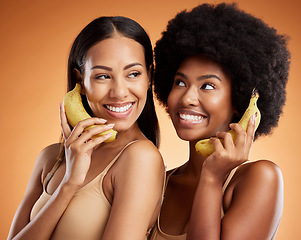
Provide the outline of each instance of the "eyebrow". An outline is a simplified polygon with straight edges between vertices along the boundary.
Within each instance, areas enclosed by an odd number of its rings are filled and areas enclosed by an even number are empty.
[[[101,65],[96,65],[92,67],[91,70],[96,69],[103,69],[109,71],[113,71],[113,69],[109,67]],[[137,62],[133,63],[132,63],[125,66],[123,70],[126,70],[134,66],[143,66],[143,65]]]
[[[112,68],[100,65],[96,65],[92,67],[91,70],[96,69],[103,69],[108,71],[112,71],[113,69]]]
[[[143,68],[143,65],[137,62],[130,64],[124,67],[124,70],[126,70],[134,66],[142,66]]]
[[[221,80],[217,75],[211,74],[207,74],[209,75],[203,75],[197,78],[197,80],[202,80],[206,79],[215,78],[219,80],[220,82]],[[184,74],[180,72],[176,72],[175,76],[179,76],[184,78],[187,79],[189,78]]]

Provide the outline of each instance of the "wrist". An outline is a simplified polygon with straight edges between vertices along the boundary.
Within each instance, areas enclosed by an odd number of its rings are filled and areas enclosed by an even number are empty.
[[[75,192],[80,188],[81,184],[77,184],[73,183],[70,179],[67,179],[64,177],[60,185],[61,185],[60,187],[62,191],[67,192],[65,191]]]
[[[210,169],[203,168],[201,173],[201,177],[200,181],[201,181],[207,184],[214,185],[218,187],[220,186],[222,187],[225,177],[222,176],[216,173],[209,170]]]
[[[63,179],[58,187],[52,196],[55,200],[60,202],[60,206],[67,206],[73,197],[76,192],[79,188],[79,187],[69,183],[70,182],[66,181]]]

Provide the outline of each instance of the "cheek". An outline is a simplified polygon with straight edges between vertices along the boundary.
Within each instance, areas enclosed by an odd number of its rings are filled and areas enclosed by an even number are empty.
[[[211,108],[213,109],[222,109],[226,111],[227,111],[232,108],[231,98],[229,96],[222,94],[218,94],[220,95],[215,95],[215,96],[210,98],[210,101],[208,98],[208,102],[207,106],[213,107]]]
[[[105,85],[104,85],[96,87],[94,86],[86,90],[85,94],[88,101],[88,103],[92,111],[98,111],[99,107],[100,107],[99,104],[103,103],[103,102],[106,98],[108,91],[108,90]]]
[[[105,94],[105,90],[104,88],[100,88],[96,89],[94,87],[93,91],[91,88],[91,91],[87,91],[86,94],[87,98],[92,102],[96,102],[103,98]]]
[[[223,105],[227,102],[227,99],[225,95],[223,94],[214,94],[214,95],[210,97],[211,106],[212,105],[216,106]],[[206,98],[205,99],[206,101]],[[209,101],[209,98],[208,99]]]
[[[148,90],[150,86],[150,83],[147,77],[146,79],[142,80],[144,81],[138,84],[135,84],[136,87],[140,89],[138,90],[141,92],[147,93],[147,89]]]
[[[211,102],[210,107],[213,114],[214,111],[218,117],[219,121],[221,121],[228,125],[232,120],[234,112],[232,104],[231,99],[227,97],[222,97],[224,98],[217,98]]]
[[[179,93],[178,95],[177,92],[173,90],[171,90],[168,96],[167,100],[167,104],[168,108],[173,108],[177,103],[180,99]]]
[[[100,93],[98,88],[91,83],[90,79],[90,75],[87,75],[86,73],[83,84],[84,86],[84,93],[89,101],[92,101],[98,98],[99,93]]]
[[[147,97],[148,88],[148,84],[147,83],[139,84],[135,83],[137,84],[134,84],[129,88],[130,94],[136,98],[139,102],[145,104]]]
[[[147,90],[142,92],[142,93],[144,93],[139,96],[140,102],[144,103],[143,104],[143,108],[145,106],[147,98]]]
[[[167,111],[170,116],[172,112],[172,109],[173,111],[175,105],[174,98],[173,94],[170,94],[167,99]]]

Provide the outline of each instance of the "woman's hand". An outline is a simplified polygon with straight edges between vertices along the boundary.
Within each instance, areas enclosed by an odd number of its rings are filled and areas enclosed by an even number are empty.
[[[211,138],[210,140],[214,146],[215,150],[208,158],[204,161],[203,170],[207,170],[213,177],[218,179],[223,182],[228,173],[233,169],[248,160],[249,155],[252,144],[254,139],[255,129],[255,116],[252,116],[249,121],[248,127],[246,131],[237,123],[230,124],[230,128],[236,132],[236,140],[234,144],[231,134],[228,132],[217,132],[216,137],[218,138]],[[218,139],[223,139],[224,144]]]
[[[110,124],[104,125],[106,122],[106,120],[97,118],[91,118],[81,121],[76,125],[72,131],[71,130],[68,123],[63,104],[60,104],[60,117],[61,127],[65,143],[66,169],[64,180],[67,181],[71,184],[80,187],[83,183],[90,166],[91,161],[91,157],[94,147],[95,147],[110,137],[113,134],[111,133],[92,139],[93,136],[97,134],[113,128],[114,124]],[[84,131],[87,127],[91,126],[96,124],[96,127],[90,128],[88,130]]]

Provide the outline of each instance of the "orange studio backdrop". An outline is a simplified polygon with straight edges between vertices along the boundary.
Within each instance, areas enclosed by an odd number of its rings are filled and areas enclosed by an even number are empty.
[[[62,100],[66,90],[66,73],[68,52],[73,40],[82,28],[93,19],[102,15],[122,15],[132,18],[137,21],[146,29],[150,36],[153,44],[158,40],[168,21],[178,12],[184,9],[189,9],[206,1],[186,0],[155,0],[149,1],[139,0],[113,0],[109,1],[93,0],[80,1],[74,0],[28,0],[2,1],[0,9],[0,54],[1,82],[0,123],[1,129],[0,146],[1,150],[0,199],[0,239],[6,238],[15,212],[23,196],[37,156],[42,148],[59,140],[60,133],[59,116],[59,104]],[[299,216],[301,212],[300,169],[301,171],[299,132],[301,113],[299,105],[301,101],[301,83],[299,79],[301,75],[301,57],[300,53],[301,33],[300,27],[301,19],[301,3],[297,0],[237,0],[238,6],[248,12],[262,19],[283,33],[290,36],[289,48],[292,54],[292,61],[287,92],[287,102],[278,127],[271,136],[265,137],[254,143],[251,155],[252,161],[261,158],[273,160],[280,167],[283,174],[285,187],[284,212],[276,240],[288,240],[300,239],[301,233]],[[169,169],[186,161],[188,156],[186,143],[178,139],[169,120],[164,111],[157,105],[158,112],[162,134],[161,152]],[[208,3],[218,3],[209,0]]]

